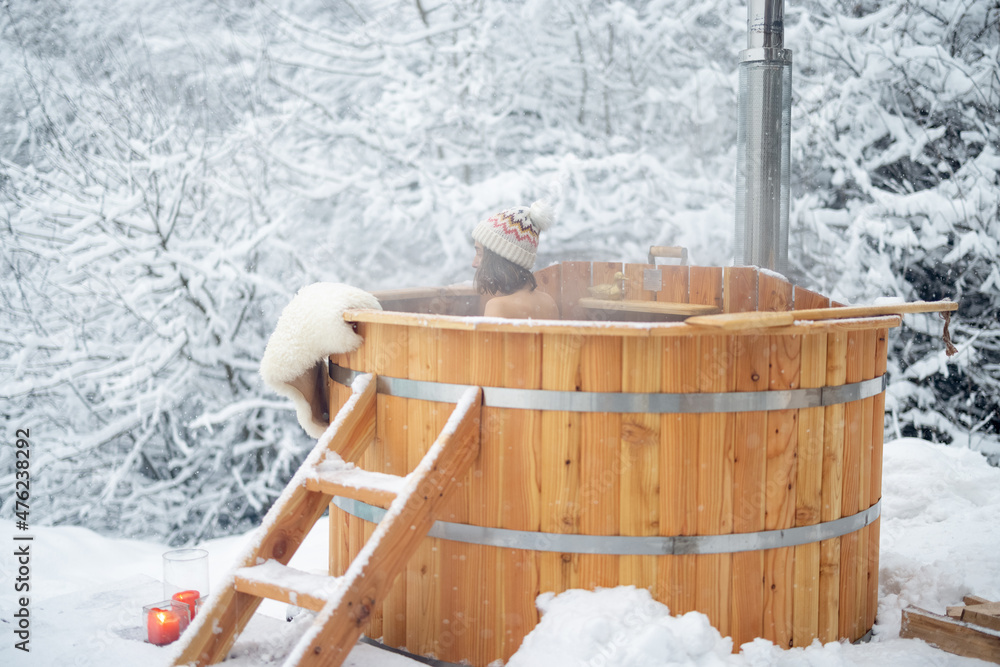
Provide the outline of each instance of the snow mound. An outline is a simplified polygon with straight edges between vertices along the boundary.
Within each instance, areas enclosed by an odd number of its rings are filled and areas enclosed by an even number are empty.
[[[508,667],[580,667],[667,667],[673,665],[692,667],[719,667],[739,664],[737,657],[732,655],[732,640],[721,636],[703,613],[691,612],[678,617],[671,616],[668,607],[652,599],[650,592],[630,585],[611,589],[570,590],[560,594],[546,593],[538,597],[537,604],[542,614],[541,622],[525,639],[521,647],[508,663]]]

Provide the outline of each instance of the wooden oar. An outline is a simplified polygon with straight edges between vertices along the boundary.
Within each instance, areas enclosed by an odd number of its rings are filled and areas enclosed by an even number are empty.
[[[693,316],[685,319],[685,323],[693,325],[713,327],[727,330],[750,329],[793,325],[794,321],[809,320],[824,320],[869,317],[909,313],[932,312],[946,312],[958,310],[958,303],[950,301],[941,301],[931,302],[919,301],[906,303],[878,305],[822,308],[772,312],[748,312]]]

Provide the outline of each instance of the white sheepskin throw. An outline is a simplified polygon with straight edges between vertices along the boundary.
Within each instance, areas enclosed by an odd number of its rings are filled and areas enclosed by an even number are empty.
[[[326,359],[332,354],[346,353],[357,349],[363,340],[343,318],[344,311],[351,309],[381,309],[379,302],[372,294],[348,285],[322,282],[310,285],[301,289],[283,310],[275,328],[269,339],[261,362],[260,373],[265,383],[276,392],[291,399],[295,405],[298,421],[310,436],[318,439],[329,425],[320,416],[325,410],[317,404],[322,402],[322,392],[316,390],[319,381],[314,374],[318,364],[326,370]]]

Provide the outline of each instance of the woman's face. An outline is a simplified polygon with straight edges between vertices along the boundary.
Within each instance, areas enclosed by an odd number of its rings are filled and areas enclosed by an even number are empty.
[[[475,254],[474,258],[472,262],[472,268],[478,269],[481,263],[483,255],[483,247],[481,243],[477,241],[475,244]]]

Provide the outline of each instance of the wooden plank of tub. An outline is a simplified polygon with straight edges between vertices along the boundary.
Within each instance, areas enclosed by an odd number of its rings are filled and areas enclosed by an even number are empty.
[[[844,465],[842,503],[842,514],[846,516],[858,512],[861,490],[861,479],[864,475],[863,401],[853,401],[845,404],[844,417]],[[858,584],[859,533],[855,531],[841,537],[840,598],[839,632],[841,637],[855,639],[859,616],[863,616],[864,610],[858,608],[857,588]],[[865,331],[848,332],[846,382],[853,383],[864,379],[864,365],[863,354]]]
[[[758,295],[758,269],[754,267],[724,267],[723,302],[723,313],[736,313],[753,312],[759,310],[757,299]]]
[[[541,417],[541,531],[555,533],[579,533],[580,465],[580,413],[565,411],[543,411]],[[553,334],[542,334],[542,389],[550,390],[571,391],[575,389],[579,370],[582,341],[581,337]],[[561,592],[575,587],[579,555],[544,552],[539,555],[541,592]]]
[[[885,394],[884,391],[873,398],[872,440],[871,485],[869,500],[874,503],[882,498],[882,467],[884,432]],[[875,621],[877,610],[880,534],[880,519],[876,518],[869,526],[868,593],[866,628],[872,627]],[[875,368],[875,378],[885,374],[887,367],[888,329],[879,328],[876,335]]]
[[[440,617],[440,584],[435,575],[440,571],[441,562],[437,539],[425,539],[406,567],[406,608],[409,621],[406,626],[406,648],[416,654],[436,653],[437,621]],[[453,406],[422,400],[411,399],[408,404],[407,461],[410,470],[415,468],[434,441]],[[409,333],[407,377],[417,380],[436,381],[439,372],[441,330],[429,327],[412,327]]]
[[[766,412],[743,412],[735,414],[734,477],[734,533],[763,531],[765,523],[766,440]],[[731,633],[737,646],[763,634],[763,586],[764,570],[763,553],[759,551],[737,552],[733,556],[733,604]],[[766,335],[735,336],[736,391],[765,391],[768,385],[769,341]],[[744,312],[757,310],[757,270],[752,267],[726,267],[724,273],[724,311],[729,312]]]
[[[329,575],[334,576],[341,576],[349,566],[353,558],[351,551],[349,538],[352,522],[357,520],[347,514],[330,504],[329,551]],[[351,394],[351,388],[332,381],[328,384],[330,400],[330,415],[336,415],[342,405],[347,401]],[[349,358],[347,354],[337,354],[330,357],[330,363],[343,367],[349,367]]]
[[[378,344],[374,341],[379,335],[373,331],[378,323],[357,323],[357,333],[366,341],[372,340],[372,345],[362,344],[359,348],[347,354],[347,367],[356,370],[366,372],[370,371],[369,362],[369,352]],[[346,535],[348,548],[352,562],[354,557],[364,546],[374,527],[363,520],[353,516],[348,519]],[[370,453],[371,447],[368,447],[357,462],[363,468],[371,462]]]
[[[795,527],[798,435],[798,410],[775,410],[767,413],[767,442],[765,516],[765,530],[775,530]],[[764,551],[764,635],[783,648],[791,648],[793,637],[794,549],[787,547]],[[802,336],[779,335],[769,337],[770,367],[768,385],[769,390],[794,390],[800,387]],[[793,302],[793,287],[788,281],[763,271],[759,277],[759,305],[762,310],[776,311],[790,309]]]
[[[500,580],[499,563],[500,551],[493,547],[480,545],[471,545],[471,561],[466,568],[466,596],[472,616],[451,630],[453,634],[469,634],[470,654],[485,662],[501,659],[501,643],[503,635],[499,627],[489,627],[487,619],[497,620],[501,587],[505,584]],[[469,474],[468,496],[469,500],[469,522],[474,525],[494,527],[499,526],[500,508],[504,491],[502,480],[503,441],[500,433],[488,427],[499,420],[498,409],[483,407],[480,428],[480,453]],[[484,386],[503,386],[504,355],[495,352],[502,349],[502,333],[477,332],[472,335],[473,354],[469,361],[468,383]],[[467,581],[478,576],[479,586],[468,586]],[[456,654],[451,661],[459,661],[465,656]]]
[[[733,500],[735,456],[735,415],[731,413],[698,414],[698,469],[697,478],[698,510],[697,535],[728,534],[733,532]],[[707,614],[716,628],[725,636],[731,635],[733,588],[733,555],[729,553],[698,555],[696,563],[696,595],[697,609]],[[699,391],[709,393],[736,391],[735,339],[729,336],[698,336],[697,340],[699,349],[697,379]]]
[[[589,293],[587,288],[591,285],[591,273],[592,267],[590,262],[563,262],[561,270],[560,295],[562,299],[559,303],[562,320],[578,320],[587,319],[586,311],[577,305],[580,297],[587,297]]]
[[[659,482],[660,496],[659,519],[659,534],[667,536],[692,535],[697,533],[698,511],[699,414],[670,414],[659,415],[660,440],[658,444],[661,454]],[[696,337],[677,338],[658,341],[662,347],[662,378],[659,390],[666,393],[692,393],[697,392],[699,341]],[[666,587],[667,603],[674,615],[696,610],[698,602],[697,555],[677,555],[659,557],[658,587]]]
[[[826,522],[841,518],[842,511],[844,467],[845,403],[824,407],[824,425],[821,521]],[[841,538],[833,538],[820,542],[820,584],[819,637],[822,642],[835,641],[840,638],[839,630]],[[827,335],[827,349],[826,386],[838,386],[846,383],[848,332],[838,332]]]
[[[690,266],[683,266],[665,265],[657,267],[661,275],[661,287],[656,293],[656,302],[680,303],[690,303],[690,289],[689,285],[690,275]]]
[[[480,634],[474,630],[478,625],[480,609],[479,595],[495,592],[495,581],[484,574],[495,571],[495,562],[491,568],[480,561],[482,546],[448,540],[436,540],[440,562],[439,578],[436,584],[440,589],[440,610],[438,618],[424,620],[435,622],[435,653],[442,661],[453,662],[475,655]],[[483,348],[474,344],[487,334],[459,331],[440,331],[438,356],[441,361],[437,374],[437,382],[470,385],[487,384],[474,380],[476,371],[488,371],[491,361]],[[441,520],[464,524],[476,524],[478,520],[473,520],[473,506],[478,504],[477,519],[482,515],[482,505],[485,500],[481,466],[483,461],[491,453],[483,451],[481,439],[479,455],[462,477],[452,481],[452,497],[440,514]],[[495,384],[498,376],[486,377]],[[477,581],[477,586],[469,586],[469,581]],[[478,467],[480,475],[475,475]]]
[[[874,443],[873,438],[873,412],[875,397],[870,397],[858,402],[861,406],[861,449],[857,511],[868,509],[871,505],[871,480]],[[868,617],[869,557],[870,546],[869,541],[870,531],[867,526],[857,532],[858,547],[856,568],[855,603],[857,614],[854,620],[852,639],[858,638],[868,632],[865,623]],[[877,333],[875,329],[861,333],[862,345],[861,355],[862,367],[862,379],[872,379],[875,375],[876,365],[875,354],[877,342]]]
[[[823,407],[799,409],[798,424],[798,452],[796,472],[795,526],[815,525],[820,519],[822,493],[824,412]],[[819,633],[820,542],[812,542],[794,547],[793,646],[808,646]],[[802,343],[800,386],[804,388],[818,388],[824,385],[826,377],[826,359],[827,337],[824,333],[803,336]],[[794,309],[824,308],[828,306],[830,300],[819,294],[796,286],[794,293]]]
[[[581,437],[581,472],[580,525],[582,534],[595,535],[619,535],[620,476],[623,465],[621,454],[622,415],[618,413],[603,413],[587,412],[580,415]],[[580,374],[580,391],[611,392],[622,392],[622,338],[615,336],[587,336],[582,339]],[[619,557],[615,555],[586,555],[580,557],[579,586],[585,589],[617,587],[619,581]]]
[[[364,367],[367,371],[382,375],[386,364],[386,356],[384,352],[386,345],[387,329],[391,326],[379,323],[369,323],[365,330],[364,344],[358,349],[364,356]],[[364,470],[378,472],[386,472],[384,461],[388,458],[388,443],[384,423],[379,423],[379,419],[385,416],[384,396],[376,396],[376,430],[374,442],[368,447],[358,463],[359,467]],[[364,546],[373,534],[377,524],[355,518],[353,522],[349,539],[352,553],[356,555]],[[372,609],[364,632],[370,636],[383,636],[383,618],[384,604],[376,603]],[[392,473],[405,475],[410,469],[406,469]]]
[[[366,469],[405,477],[410,471],[408,456],[408,399],[380,394],[376,398],[377,418],[376,445],[382,453],[380,465]],[[371,345],[374,353],[369,359],[376,373],[390,377],[406,377],[409,370],[409,327],[382,325],[378,341],[366,340],[366,346]],[[385,642],[392,646],[406,646],[406,583],[405,575],[398,578],[385,597],[380,616],[382,628],[381,635],[373,634],[369,636],[382,636]]]
[[[560,308],[561,314],[562,295],[561,291],[562,285],[562,264],[556,264],[534,273],[538,290],[549,294]]]
[[[661,455],[664,459],[660,466],[660,535],[698,535],[700,507],[705,498],[700,495],[699,479],[700,449],[703,443],[699,436],[701,416],[693,414],[663,414],[661,418]],[[715,601],[715,596],[705,594],[707,587],[720,588],[716,572],[710,572],[712,581],[698,578],[699,555],[664,556],[659,559],[657,579],[658,586],[668,585],[669,607],[674,615],[697,609],[709,613],[699,603],[701,597],[710,604]],[[694,337],[664,339],[661,391],[669,393],[693,393],[698,391],[700,340]],[[661,288],[656,294],[657,303],[687,304],[690,297],[688,266],[665,265],[658,268],[661,273]],[[720,616],[718,607],[711,607],[713,623]]]
[[[718,312],[714,306],[698,305],[665,301],[625,300],[620,301],[585,297],[579,300],[578,305],[592,312],[599,311],[614,312],[614,319],[624,321],[646,321],[649,315],[675,316],[674,320],[693,316],[714,314]],[[592,314],[590,319],[596,319]]]
[[[699,535],[733,533],[733,493],[735,417],[732,413],[698,414],[698,463],[697,486],[699,512],[697,526]],[[732,553],[700,555],[696,563],[696,594],[697,608],[706,613],[723,636],[731,635],[732,579]],[[735,339],[730,336],[698,336],[698,353],[697,391],[711,393],[735,391]],[[722,308],[722,267],[695,267],[689,270],[689,302]]]
[[[334,507],[331,502],[330,509],[329,548],[328,564],[330,576],[339,576],[343,574],[351,563],[352,557],[349,547],[350,515]],[[336,415],[340,408],[348,399],[351,393],[351,388],[329,380],[328,385],[328,392],[330,403],[330,415]],[[330,355],[329,362],[342,367],[348,367],[348,354],[343,354]]]
[[[689,304],[713,305],[721,311],[724,307],[723,288],[723,267],[712,267],[690,266],[689,271]]]
[[[623,265],[619,262],[592,262],[591,285],[614,284],[616,280],[615,275],[623,271]],[[576,305],[580,312],[586,313],[582,317],[593,320],[606,320],[619,317],[616,315],[612,315],[602,309],[594,309],[587,307],[588,301],[593,300],[587,290],[577,302]]]
[[[489,423],[489,430],[499,429],[503,435],[501,485],[500,528],[536,532],[540,531],[541,495],[540,488],[543,444],[540,413],[534,410],[506,409],[501,413],[499,424]],[[536,625],[539,615],[534,601],[540,592],[539,569],[540,552],[518,549],[501,549],[499,558],[501,614],[497,614],[500,624],[492,629],[500,634],[501,659],[506,662],[518,649],[524,636]],[[542,336],[526,333],[503,333],[502,386],[526,389],[541,389],[542,349]]]
[[[649,536],[659,534],[660,508],[660,415],[654,414],[631,413],[622,415],[620,441],[622,462],[620,496],[620,530],[623,535]],[[662,344],[652,339],[633,338],[623,340],[621,392],[660,392]],[[656,583],[656,557],[620,556],[620,584],[652,589]]]
[[[646,301],[654,301],[656,298],[656,291],[644,289],[644,271],[656,268],[654,264],[634,263],[626,263],[624,266],[624,272],[626,280],[624,298],[629,300]]]

